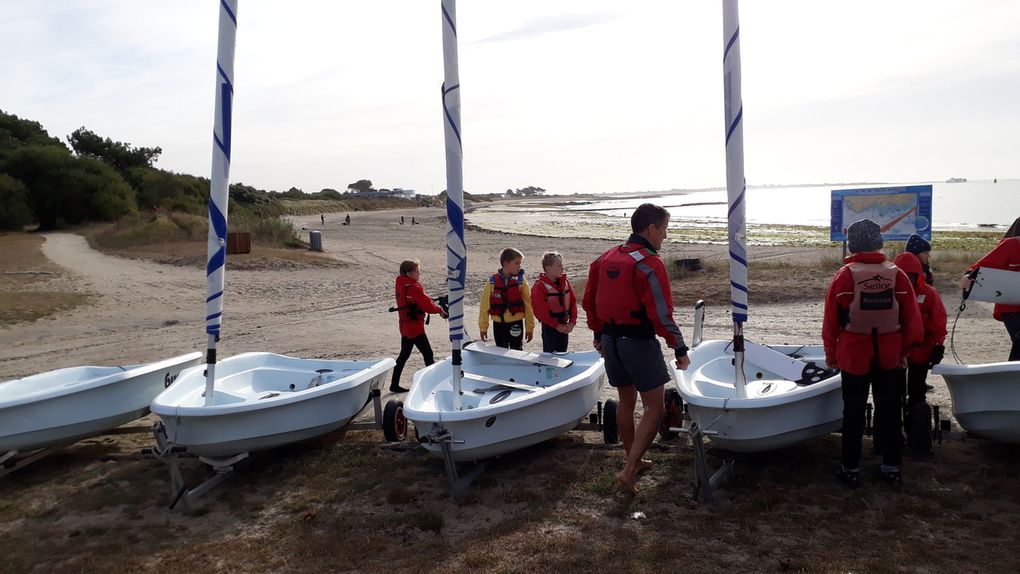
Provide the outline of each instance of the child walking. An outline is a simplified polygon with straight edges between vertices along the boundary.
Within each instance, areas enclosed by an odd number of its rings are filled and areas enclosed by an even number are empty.
[[[500,259],[501,268],[488,279],[484,286],[479,307],[479,329],[481,341],[487,341],[490,318],[493,324],[493,335],[496,345],[500,347],[521,350],[524,342],[529,342],[533,339],[534,318],[530,293],[522,268],[523,254],[515,248],[506,248],[501,252]]]
[[[571,285],[568,280],[563,267],[562,255],[557,252],[548,252],[543,255],[542,262],[543,271],[531,290],[531,299],[535,316],[541,324],[543,352],[567,352],[569,334],[574,328],[577,318],[577,301]]]
[[[419,282],[420,276],[420,265],[418,261],[406,260],[401,263],[395,285],[396,310],[399,314],[399,329],[401,337],[401,347],[393,372],[389,391],[396,393],[403,393],[409,390],[399,386],[401,374],[404,366],[411,354],[413,347],[417,347],[423,357],[426,366],[434,364],[434,354],[425,331],[425,319],[427,314],[438,314],[446,319],[447,314],[427,295]]]

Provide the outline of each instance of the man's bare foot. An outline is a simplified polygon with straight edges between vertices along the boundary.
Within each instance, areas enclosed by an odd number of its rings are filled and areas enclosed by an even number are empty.
[[[646,459],[641,459],[638,464],[637,471],[639,473],[641,473],[651,469],[654,465],[653,461]]]
[[[632,495],[637,494],[636,481],[636,477],[626,475],[624,471],[622,471],[616,475],[616,479],[624,491]]]

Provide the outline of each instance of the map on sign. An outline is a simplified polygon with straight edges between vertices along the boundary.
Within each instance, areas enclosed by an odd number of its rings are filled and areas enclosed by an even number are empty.
[[[905,240],[912,234],[919,235],[927,240],[931,240],[932,202],[932,185],[927,185],[898,187],[840,190],[832,190],[830,235],[831,241],[846,241],[846,227],[855,222],[867,218],[877,223],[881,227],[884,240]]]

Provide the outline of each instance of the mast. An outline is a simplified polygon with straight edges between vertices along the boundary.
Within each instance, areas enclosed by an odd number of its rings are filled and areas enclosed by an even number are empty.
[[[746,380],[744,370],[744,350],[743,325],[748,319],[748,296],[745,203],[746,182],[744,172],[740,52],[738,6],[738,0],[723,0],[724,38],[724,84],[726,143],[726,172],[728,207],[728,236],[731,294],[731,308],[733,323],[733,342],[735,373],[734,383],[737,397],[746,397]]]
[[[213,404],[216,358],[216,346],[219,339],[223,309],[224,282],[231,141],[231,119],[233,92],[233,70],[237,19],[238,0],[220,0],[215,100],[215,111],[209,215],[207,274],[206,331],[208,337],[205,406]]]
[[[452,350],[452,367],[451,380],[453,391],[453,405],[455,410],[461,410],[462,345],[464,334],[464,314],[463,305],[465,289],[467,264],[467,249],[464,238],[464,225],[461,124],[456,13],[456,0],[441,0],[443,24],[444,81],[442,87],[442,97],[445,131],[445,146],[447,189],[447,217],[446,236],[447,258],[447,285],[449,300],[449,333]]]

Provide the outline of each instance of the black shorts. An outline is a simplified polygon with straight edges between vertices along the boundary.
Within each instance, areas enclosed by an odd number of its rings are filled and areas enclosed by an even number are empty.
[[[639,393],[653,390],[667,383],[670,378],[658,340],[654,338],[634,338],[604,334],[601,336],[602,352],[610,385],[617,388],[633,385]]]

